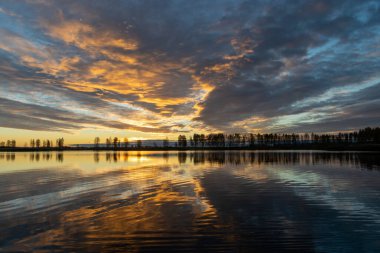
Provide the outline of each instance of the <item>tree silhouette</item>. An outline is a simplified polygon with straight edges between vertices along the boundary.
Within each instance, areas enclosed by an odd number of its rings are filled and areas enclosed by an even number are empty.
[[[199,143],[200,142],[202,147],[204,147],[206,142],[206,138],[204,134],[201,134],[199,139]]]
[[[16,141],[15,140],[11,140],[10,143],[10,147],[15,148],[16,146]]]
[[[100,138],[99,137],[95,137],[94,142],[94,146],[95,148],[99,148],[100,140]]]
[[[179,135],[178,138],[178,147],[186,147],[187,145],[187,140],[185,135]]]
[[[255,138],[254,134],[251,133],[249,136],[249,146],[253,147],[255,144]]]
[[[262,134],[258,133],[236,133],[232,134],[216,133],[210,133],[206,135],[195,133],[187,139],[185,135],[178,135],[178,142],[174,142],[175,147],[186,148],[188,144],[192,147],[216,147],[220,148],[224,147],[237,148],[241,147],[262,148],[268,147],[289,148],[289,147],[322,148],[326,146],[343,148],[347,144],[375,144],[374,147],[380,143],[380,127],[373,128],[367,127],[358,131],[350,132],[341,132],[332,134],[324,133],[320,134],[312,133],[303,133],[299,134],[295,133],[290,134],[284,133],[266,133]],[[106,138],[106,147],[116,149],[122,147],[128,148],[129,143],[126,137],[123,141],[117,137],[111,138]],[[30,148],[35,148],[39,149],[41,146],[48,149],[54,146],[51,140],[30,139]],[[0,142],[0,147],[16,148],[16,140],[9,140]],[[65,148],[63,138],[56,139],[56,147],[61,149]],[[99,137],[94,137],[94,147],[98,149],[100,142]],[[166,137],[162,142],[163,147],[169,147],[169,141]],[[142,148],[142,140],[137,140],[136,144],[137,148]],[[158,145],[153,143],[155,147]]]
[[[111,142],[112,138],[110,137],[106,139],[106,147],[109,148],[111,147],[111,143],[112,141]]]
[[[119,141],[117,137],[114,137],[113,141],[113,145],[115,149],[119,146],[118,145]]]
[[[56,146],[61,149],[64,147],[64,138],[60,138],[56,140]]]
[[[165,148],[169,147],[169,141],[167,137],[163,140],[163,147]]]
[[[192,147],[194,147],[194,142],[192,137],[190,136],[189,140],[191,148]]]
[[[200,142],[200,135],[198,134],[193,134],[193,138],[194,146],[197,147],[198,147],[198,146]]]
[[[124,140],[124,147],[127,148],[128,148],[129,144],[129,141],[127,137],[125,137]]]

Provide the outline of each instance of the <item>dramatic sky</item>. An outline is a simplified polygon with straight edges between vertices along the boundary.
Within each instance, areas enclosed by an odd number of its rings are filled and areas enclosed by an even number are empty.
[[[62,135],[71,143],[92,141],[93,137],[116,136],[134,138],[152,138],[173,137],[181,133],[217,131],[232,132],[328,132],[380,125],[380,1],[353,0],[349,1],[295,1],[184,0],[136,1],[93,1],[1,0],[0,5],[0,139],[14,138],[23,142],[31,138],[54,138]]]

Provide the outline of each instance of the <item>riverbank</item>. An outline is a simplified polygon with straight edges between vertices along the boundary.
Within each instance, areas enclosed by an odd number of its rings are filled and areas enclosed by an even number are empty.
[[[50,148],[43,147],[39,148],[19,147],[10,148],[8,147],[1,147],[0,152],[38,152],[61,151],[196,151],[219,150],[217,151],[226,150],[245,150],[249,151],[260,150],[314,150],[337,151],[380,151],[380,144],[336,144],[332,145],[320,144],[300,144],[298,145],[257,145],[250,147],[127,147],[129,148],[121,147],[115,147],[71,147],[69,146],[61,148],[54,147]]]

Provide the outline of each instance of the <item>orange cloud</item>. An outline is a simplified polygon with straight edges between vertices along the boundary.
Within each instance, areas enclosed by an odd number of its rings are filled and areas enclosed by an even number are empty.
[[[136,52],[139,43],[133,39],[121,38],[111,32],[95,29],[90,25],[74,20],[66,20],[61,13],[59,23],[40,22],[46,34],[55,39],[63,41],[66,45],[73,45],[86,53],[72,56],[63,56],[62,51],[55,48],[38,46],[20,37],[9,35],[4,43],[0,40],[0,49],[19,53],[20,60],[24,65],[38,69],[38,72],[64,78],[60,82],[70,89],[83,92],[93,92],[99,90],[111,91],[123,95],[136,95],[138,99],[125,104],[129,109],[134,108],[134,113],[129,112],[128,118],[123,115],[108,113],[107,118],[130,125],[129,129],[136,130],[161,132],[160,128],[170,128],[174,131],[186,129],[191,129],[191,119],[197,116],[202,109],[200,104],[214,88],[211,84],[205,83],[196,78],[193,69],[187,63],[188,59],[184,59],[177,62],[169,61],[158,62],[153,53],[140,55]],[[189,75],[189,79],[194,81],[190,90],[192,95],[184,94],[180,97],[164,97],[156,90],[164,89],[168,82],[172,82],[173,75],[177,77],[181,75]],[[174,109],[169,107],[188,103],[192,108],[192,112],[187,115],[173,115]],[[152,111],[133,105],[136,101],[144,103],[154,104],[158,111]],[[100,92],[99,98],[116,106],[123,106],[115,100],[104,98]],[[92,108],[85,108],[90,115],[97,115],[97,111]],[[213,71],[223,70],[223,66],[216,66],[209,68]],[[76,111],[74,107],[68,106],[66,109]],[[8,43],[11,39],[16,42],[12,45]],[[129,120],[133,115],[133,120]]]
[[[115,47],[127,50],[136,50],[138,46],[136,41],[131,39],[119,38],[110,32],[97,30],[91,26],[78,21],[68,20],[64,20],[56,24],[52,24],[45,21],[41,25],[47,30],[47,34],[52,37],[56,39],[62,40],[69,44],[73,44],[82,49],[86,49],[96,54],[98,48],[111,47]]]

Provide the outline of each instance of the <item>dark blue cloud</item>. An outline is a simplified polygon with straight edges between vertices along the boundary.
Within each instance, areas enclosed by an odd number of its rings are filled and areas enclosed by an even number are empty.
[[[227,131],[257,129],[282,131],[312,131],[323,128],[327,131],[357,128],[377,124],[379,104],[377,93],[380,81],[380,4],[376,1],[267,1],[120,1],[112,3],[101,1],[1,1],[0,6],[0,32],[3,37],[0,41],[0,89],[4,92],[0,96],[14,101],[34,103],[36,94],[53,94],[57,97],[62,96],[69,102],[80,104],[89,111],[96,106],[103,112],[130,110],[133,118],[144,120],[159,128],[141,128],[142,131],[169,131],[172,126],[187,128],[211,127]],[[69,129],[78,122],[67,120],[60,127],[54,118],[51,124],[47,122],[30,129],[41,130],[45,124],[47,129]],[[13,128],[26,128],[19,123],[17,110],[8,110],[7,117],[14,118]],[[44,106],[77,114],[81,113],[61,107],[62,103],[46,103]],[[90,118],[84,117],[80,124],[93,124],[97,117],[92,114]],[[308,121],[308,116],[321,115]],[[127,129],[135,126],[124,123]],[[36,106],[35,110],[45,110]]]

